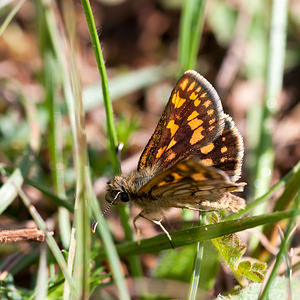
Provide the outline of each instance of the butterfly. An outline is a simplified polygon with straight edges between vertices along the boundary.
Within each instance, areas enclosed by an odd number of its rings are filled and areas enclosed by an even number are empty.
[[[168,232],[159,220],[152,218],[151,214],[158,214],[162,216],[165,210],[172,207],[195,210],[207,209],[212,210],[226,209],[235,212],[245,207],[245,200],[231,193],[243,191],[245,183],[237,183],[241,173],[244,146],[242,138],[231,117],[224,113],[219,96],[211,84],[202,76],[194,71],[190,70],[185,72],[176,84],[170,96],[169,100],[154,132],[143,152],[138,163],[137,170],[127,175],[115,176],[108,184],[106,199],[109,203],[119,204],[129,202],[137,206],[141,209],[140,213],[134,218],[133,223],[139,237],[139,230],[136,224],[137,219],[142,217],[160,226],[171,242],[171,238]]]

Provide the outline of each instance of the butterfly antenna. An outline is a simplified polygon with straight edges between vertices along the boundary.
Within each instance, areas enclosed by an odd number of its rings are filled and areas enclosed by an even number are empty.
[[[121,192],[118,192],[114,198],[113,199],[104,210],[102,214],[102,216],[106,216],[105,215],[110,209],[113,204],[118,197]]]
[[[118,192],[111,202],[108,205],[104,210],[102,214],[102,217],[104,217],[107,212],[108,212],[115,201],[118,197],[120,193],[121,192]],[[94,221],[91,226],[92,233],[94,234],[96,231],[96,229],[98,225],[98,221]]]

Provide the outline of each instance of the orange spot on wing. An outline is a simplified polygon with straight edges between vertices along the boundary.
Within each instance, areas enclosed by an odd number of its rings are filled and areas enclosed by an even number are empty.
[[[158,184],[159,188],[161,186],[167,185],[169,183],[165,181],[163,181]]]
[[[203,154],[207,154],[213,150],[214,149],[214,145],[215,144],[212,143],[208,144],[208,145],[201,148],[200,150]]]
[[[175,108],[178,108],[182,106],[186,100],[185,98],[181,98],[179,95],[179,91],[176,92],[178,93],[174,93],[172,97],[172,103],[174,104]]]
[[[195,129],[203,124],[203,121],[200,119],[196,118],[188,122],[188,124],[192,130],[196,130]]]
[[[201,163],[205,166],[212,166],[213,164],[213,163],[212,159],[205,159],[201,160]]]
[[[172,97],[172,102],[174,105],[175,106],[176,105],[177,97],[177,93],[174,93]]]
[[[187,91],[189,91],[193,90],[193,89],[195,86],[195,81],[193,81],[189,86]]]
[[[188,83],[188,79],[184,79],[179,85],[182,90],[185,90]]]
[[[194,92],[188,97],[192,100],[195,100],[198,96],[198,94]]]
[[[198,93],[199,93],[201,89],[201,86],[200,86],[194,91]]]
[[[192,175],[191,174],[191,178],[196,181],[202,181],[207,179],[203,173],[196,173]]]
[[[212,115],[214,113],[214,109],[211,109],[207,111],[208,116],[209,115]]]
[[[158,150],[156,156],[157,159],[161,157],[165,150],[167,146],[165,146],[159,149]]]
[[[226,157],[222,157],[220,160],[221,163],[223,163],[227,161],[229,159]]]
[[[216,119],[215,118],[211,118],[213,119],[209,120],[209,125],[213,125],[211,124],[215,123]]]
[[[178,108],[182,106],[186,100],[187,99],[181,98],[179,98],[179,100],[177,104],[178,105],[174,107],[177,108]]]
[[[210,106],[211,102],[212,101],[208,100],[204,102],[203,105],[207,108]]]
[[[174,120],[170,120],[167,125],[166,127],[169,129],[170,129],[171,135],[171,137],[173,137],[177,131],[179,127],[177,124],[176,125]]]
[[[177,143],[174,138],[173,138],[169,144],[166,150],[168,150],[172,147]]]
[[[194,104],[196,107],[200,105],[199,104],[202,102],[198,99],[197,98],[194,102]]]
[[[168,161],[169,161],[173,160],[176,156],[175,152],[171,151],[167,158],[165,159]]]
[[[225,141],[226,139],[226,137],[222,137],[222,141]]]
[[[209,127],[208,130],[211,131],[216,127],[213,125]]]
[[[190,169],[184,164],[178,164],[177,167],[179,170],[183,171],[187,171]]]
[[[200,97],[201,98],[203,98],[207,96],[207,93],[205,92],[201,94]]]
[[[227,147],[225,146],[221,148],[221,153],[223,153],[227,151]]]
[[[171,174],[174,178],[174,180],[178,180],[182,178],[183,177],[179,174],[175,172],[171,173]]]
[[[192,137],[191,137],[190,141],[189,141],[191,145],[193,145],[202,140],[205,137],[202,135],[202,131],[205,129],[201,126],[199,127],[193,131]]]
[[[197,111],[194,111],[188,116],[187,121],[189,121],[197,117],[199,114]]]

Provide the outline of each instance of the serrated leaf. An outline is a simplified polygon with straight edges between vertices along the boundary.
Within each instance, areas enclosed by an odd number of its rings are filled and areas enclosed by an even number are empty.
[[[212,239],[212,242],[228,265],[231,269],[237,269],[241,258],[244,254],[246,250],[246,246],[245,244],[241,244],[239,237],[235,234],[231,234],[216,239]]]
[[[239,264],[238,265],[238,270],[240,274],[251,280],[255,282],[262,282],[264,278],[264,274],[266,270],[267,265],[264,263],[258,260],[253,258],[247,257],[248,258],[243,258]]]
[[[211,240],[214,245],[217,249],[226,263],[232,270],[237,277],[243,276],[250,280],[257,282],[262,282],[264,277],[264,273],[267,265],[255,259],[249,257],[245,258],[242,258],[246,251],[246,245],[241,243],[239,236],[236,234],[230,234]],[[209,223],[211,224],[220,223],[220,218],[218,214],[214,212],[208,216]]]

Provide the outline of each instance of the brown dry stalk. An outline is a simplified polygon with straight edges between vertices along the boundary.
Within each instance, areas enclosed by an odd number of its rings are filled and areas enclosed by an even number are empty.
[[[22,228],[20,229],[16,229],[0,230],[0,243],[18,242],[23,241],[33,241],[44,242],[46,237],[46,233],[36,228]],[[53,235],[53,232],[50,232],[51,235]]]

